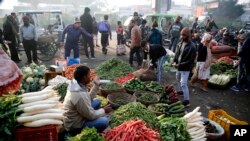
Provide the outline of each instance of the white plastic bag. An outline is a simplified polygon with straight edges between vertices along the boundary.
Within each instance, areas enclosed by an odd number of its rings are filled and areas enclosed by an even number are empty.
[[[126,51],[126,47],[123,45],[117,45],[116,50],[116,54],[119,55],[125,55]]]

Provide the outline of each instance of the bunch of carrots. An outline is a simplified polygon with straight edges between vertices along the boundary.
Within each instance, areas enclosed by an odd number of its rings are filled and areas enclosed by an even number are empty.
[[[122,84],[136,77],[135,76],[134,74],[128,74],[125,76],[119,77],[115,79],[115,82],[119,84]]]
[[[158,132],[153,130],[153,129],[147,127],[143,121],[139,120],[131,120],[133,121],[128,121],[116,127],[115,127],[109,131],[104,135],[105,139],[109,141],[161,141],[160,137]]]
[[[65,77],[69,79],[73,79],[74,77],[74,72],[77,67],[81,65],[78,64],[73,64],[75,65],[72,65],[66,68],[65,75]],[[93,71],[95,70],[90,69],[90,77],[92,81],[93,79],[96,75],[97,74]]]

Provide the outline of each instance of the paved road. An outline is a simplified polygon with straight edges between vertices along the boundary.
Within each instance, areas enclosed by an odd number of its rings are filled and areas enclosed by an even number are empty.
[[[248,93],[236,93],[229,90],[215,90],[209,89],[209,92],[207,93],[202,92],[199,88],[199,86],[196,86],[198,87],[194,89],[190,88],[191,106],[187,109],[190,110],[194,109],[196,106],[200,106],[203,114],[203,116],[207,117],[208,115],[208,111],[212,109],[223,109],[229,113],[231,115],[237,118],[237,119],[244,120],[250,123],[250,110],[249,112],[250,104],[250,94]],[[114,35],[112,41],[110,41],[110,45],[108,48],[108,54],[106,55],[102,54],[101,49],[101,47],[97,48],[96,46],[95,50],[97,59],[96,60],[86,59],[85,55],[84,55],[82,47],[81,48],[81,55],[80,57],[81,63],[85,64],[91,68],[94,68],[104,61],[114,57],[117,57],[115,51],[116,42],[116,38]],[[175,84],[175,73],[167,72],[166,73],[166,80],[168,84]],[[24,66],[26,59],[26,57],[24,51],[21,56],[22,62],[17,65],[20,67]],[[53,60],[46,62],[41,62],[48,66],[55,63],[54,60]],[[128,62],[128,55],[124,55],[126,56],[120,56],[117,58],[120,58]],[[63,56],[63,50],[62,53],[58,52],[56,56],[57,57]],[[129,51],[128,47],[126,51]]]

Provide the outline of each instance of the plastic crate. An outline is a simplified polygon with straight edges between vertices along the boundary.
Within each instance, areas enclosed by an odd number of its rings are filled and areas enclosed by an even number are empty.
[[[53,125],[48,125],[50,126],[45,126],[33,128],[24,127],[16,129],[15,132],[15,137],[16,141],[58,141],[58,139],[57,126]]]
[[[220,109],[218,110],[210,110],[208,114],[208,119],[212,120],[221,125],[222,127],[222,129],[223,127],[225,131],[225,135],[229,138],[230,138],[230,126],[231,124],[221,119],[220,120],[220,116],[222,116],[230,120],[230,121],[235,123],[235,125],[247,125],[248,123],[244,121],[241,121],[233,117],[228,114],[224,110]]]

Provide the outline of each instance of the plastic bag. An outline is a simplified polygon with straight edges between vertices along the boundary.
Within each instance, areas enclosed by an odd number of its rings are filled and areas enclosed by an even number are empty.
[[[74,64],[80,64],[80,58],[77,58],[67,57],[67,66],[70,66]]]
[[[119,55],[125,55],[126,51],[126,47],[123,45],[117,45],[116,50],[116,54]]]

